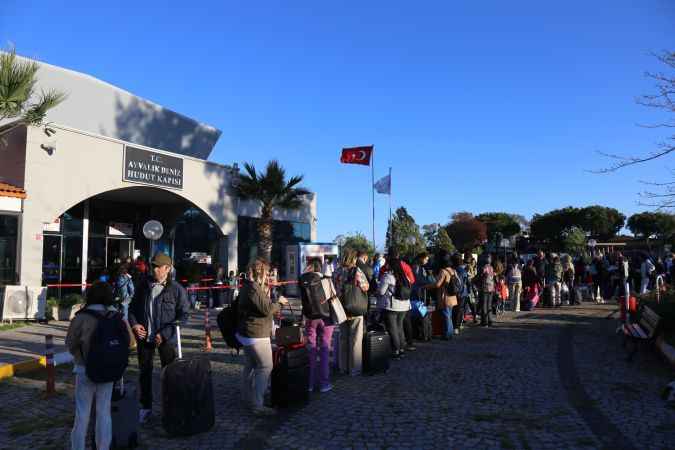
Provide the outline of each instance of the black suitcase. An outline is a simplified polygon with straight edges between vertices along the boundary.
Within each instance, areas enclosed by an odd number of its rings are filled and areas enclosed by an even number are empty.
[[[390,366],[391,348],[390,337],[386,331],[382,331],[370,330],[365,333],[363,340],[363,370],[364,374],[372,374],[380,372],[387,372]]]
[[[176,326],[178,345],[178,359],[165,367],[161,373],[162,423],[163,427],[170,436],[190,436],[210,430],[215,425],[215,409],[210,361],[205,358],[183,359],[181,347],[180,327]]]
[[[544,288],[543,293],[543,306],[549,308],[553,306],[552,293],[552,287],[549,285]]]
[[[309,354],[304,344],[290,346],[279,346],[276,351],[274,357],[274,364],[271,376],[271,400],[272,406],[283,408],[287,408],[293,404],[301,404],[309,401]]]
[[[112,395],[111,407],[112,439],[110,449],[133,449],[139,446],[138,422],[139,410],[139,406],[136,388],[135,384],[131,382],[125,382],[123,378],[114,384]],[[94,406],[91,411],[91,416],[89,428],[89,434],[91,439],[90,444],[93,450],[97,449],[95,440],[96,408],[94,399]]]
[[[419,341],[426,342],[431,341],[432,337],[432,324],[431,313],[427,313],[423,318],[418,316],[413,318],[413,324],[415,339]]]

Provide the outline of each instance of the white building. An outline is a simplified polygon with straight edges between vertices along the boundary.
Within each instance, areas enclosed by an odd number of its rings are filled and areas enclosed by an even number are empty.
[[[14,126],[10,121],[0,124],[0,284],[37,285],[79,283],[95,280],[103,271],[128,258],[140,255],[148,259],[158,248],[169,253],[178,261],[195,254],[236,271],[251,258],[255,244],[255,217],[260,214],[256,207],[235,197],[232,190],[232,181],[238,173],[238,168],[206,161],[221,131],[157,105],[92,77],[66,69],[41,63],[37,76],[40,88],[56,89],[69,95],[63,103],[48,113],[48,122],[40,127]],[[276,215],[279,244],[316,240],[316,199],[314,195],[301,210]],[[165,229],[162,239],[153,243],[144,237],[141,230],[144,223],[152,219],[160,221]],[[246,160],[246,155],[233,155],[232,160]],[[276,259],[283,265],[280,253]]]

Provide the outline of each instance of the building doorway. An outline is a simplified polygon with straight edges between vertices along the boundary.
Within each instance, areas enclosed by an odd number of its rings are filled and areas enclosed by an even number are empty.
[[[106,254],[106,268],[112,268],[125,262],[129,259],[134,260],[134,255],[135,243],[134,239],[128,238],[115,238],[109,237],[107,239]]]

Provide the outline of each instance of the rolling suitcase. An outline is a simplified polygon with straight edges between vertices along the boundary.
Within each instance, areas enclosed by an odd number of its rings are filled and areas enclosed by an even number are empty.
[[[427,314],[422,317],[413,317],[413,324],[415,339],[419,341],[426,342],[430,341],[432,338],[432,321],[431,314]]]
[[[271,376],[271,401],[273,406],[285,408],[293,404],[304,403],[309,400],[309,354],[304,344],[297,344],[290,346],[279,346],[274,354],[274,364]]]
[[[112,435],[111,448],[136,448],[138,445],[138,427],[139,405],[137,397],[135,384],[129,382],[125,383],[123,377],[118,383],[119,388],[113,390],[113,395],[111,405]]]
[[[446,332],[445,321],[444,317],[440,310],[436,310],[431,314],[432,330],[432,336],[438,337],[445,336]]]
[[[178,358],[162,370],[161,377],[161,385],[162,411],[161,416],[163,428],[171,436],[190,436],[207,431],[215,425],[215,409],[210,361],[205,358],[182,359],[180,328],[177,324],[176,329],[178,345]]]
[[[124,377],[114,384],[111,402],[111,410],[112,436],[110,449],[130,449],[137,448],[139,444],[138,427],[139,406],[136,392],[136,388],[134,384],[130,382],[124,382]],[[94,398],[94,405],[91,410],[89,429],[90,445],[93,450],[97,449],[95,438],[96,420],[96,402]]]
[[[543,306],[549,308],[553,306],[552,289],[550,285],[544,287],[543,294]]]
[[[372,330],[366,332],[363,338],[363,374],[374,374],[380,372],[387,372],[390,366],[391,348],[390,337],[386,331]]]

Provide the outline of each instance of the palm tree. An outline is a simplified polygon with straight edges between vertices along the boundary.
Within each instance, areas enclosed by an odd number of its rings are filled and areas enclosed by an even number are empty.
[[[255,166],[249,163],[244,164],[246,173],[241,175],[235,188],[235,192],[241,199],[259,202],[261,209],[261,214],[258,226],[258,231],[260,239],[258,245],[258,255],[271,262],[273,223],[273,212],[278,209],[289,210],[298,210],[303,204],[304,196],[309,195],[310,191],[298,185],[302,182],[304,176],[294,176],[287,180],[286,173],[277,160],[272,160],[267,165],[265,172],[257,172]]]
[[[44,119],[48,110],[56,106],[64,100],[66,95],[60,92],[53,90],[42,91],[36,95],[36,101],[32,104],[31,99],[34,95],[34,89],[37,81],[36,76],[39,66],[37,62],[29,60],[18,60],[14,48],[6,52],[0,51],[0,121],[7,119],[17,119],[14,124],[3,132],[8,132],[12,129],[22,125],[40,125]]]

